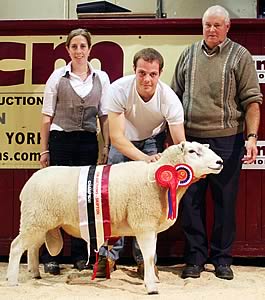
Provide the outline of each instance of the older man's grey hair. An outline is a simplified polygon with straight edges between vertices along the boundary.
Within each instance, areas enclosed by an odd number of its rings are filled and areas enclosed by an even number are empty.
[[[225,24],[229,24],[230,22],[230,17],[228,11],[223,7],[219,5],[216,5],[209,7],[205,12],[202,19],[202,23],[204,23],[205,18],[208,16],[213,15],[224,16],[225,20]]]

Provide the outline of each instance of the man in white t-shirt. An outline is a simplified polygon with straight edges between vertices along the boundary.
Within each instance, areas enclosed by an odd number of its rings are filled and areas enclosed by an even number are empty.
[[[184,125],[183,127],[184,117],[182,105],[178,97],[171,88],[159,79],[163,69],[164,63],[163,58],[159,52],[152,48],[145,48],[136,53],[133,60],[133,66],[135,74],[123,77],[112,83],[108,92],[108,105],[107,105],[111,146],[109,154],[108,163],[113,164],[133,160],[143,160],[147,162],[153,162],[159,159],[160,155],[164,148],[167,127],[171,136],[173,143],[177,144],[185,140]],[[106,273],[106,264],[108,259],[111,272],[115,267],[115,262],[119,257],[119,252],[123,248],[124,238],[121,238],[109,252],[103,247],[100,248],[99,255],[100,253],[97,273],[97,277],[105,277]],[[142,278],[144,268],[142,255],[135,238],[133,244],[133,254],[138,266],[138,273]]]

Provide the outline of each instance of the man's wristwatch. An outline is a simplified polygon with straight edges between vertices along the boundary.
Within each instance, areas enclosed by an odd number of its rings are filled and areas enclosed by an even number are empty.
[[[251,137],[258,139],[258,135],[254,133],[250,133],[247,135],[247,139],[249,139]]]

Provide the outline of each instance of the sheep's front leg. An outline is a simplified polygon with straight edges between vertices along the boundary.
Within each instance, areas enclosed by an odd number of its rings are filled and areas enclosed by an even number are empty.
[[[146,232],[142,233],[138,233],[136,236],[140,249],[141,249],[144,261],[144,280],[145,284],[148,294],[158,294],[158,290],[157,287],[156,282],[160,282],[159,281],[155,274],[154,267],[155,266],[154,261],[155,254],[156,250],[156,246],[157,236],[155,232]]]

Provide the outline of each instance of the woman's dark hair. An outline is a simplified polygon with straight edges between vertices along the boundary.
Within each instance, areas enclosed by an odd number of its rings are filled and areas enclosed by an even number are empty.
[[[76,29],[75,29],[71,31],[68,35],[67,39],[65,43],[68,48],[69,46],[71,41],[73,37],[81,35],[86,38],[88,45],[89,49],[91,46],[91,37],[90,33],[85,29],[80,28]]]

